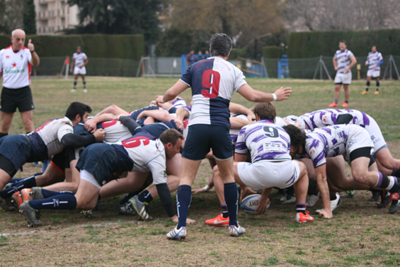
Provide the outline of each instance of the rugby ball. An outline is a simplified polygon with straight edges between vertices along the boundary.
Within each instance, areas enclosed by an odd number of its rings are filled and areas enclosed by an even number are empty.
[[[252,214],[257,214],[257,212],[255,210],[258,205],[261,195],[259,194],[253,194],[244,198],[241,202],[240,207],[245,213]],[[267,207],[267,210],[270,206],[270,203]]]

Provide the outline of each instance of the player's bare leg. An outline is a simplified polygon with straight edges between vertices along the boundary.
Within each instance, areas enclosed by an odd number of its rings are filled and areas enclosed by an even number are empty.
[[[368,170],[369,166],[370,159],[366,157],[361,157],[354,159],[351,163],[352,175],[355,180],[359,182],[367,185],[371,188],[375,187],[377,183],[378,179],[378,175],[376,172],[370,171]],[[376,169],[376,165],[374,162],[375,167]]]
[[[73,90],[72,88],[71,92],[75,92],[76,90],[77,81],[79,76],[79,74],[75,74],[74,77],[74,81]]]
[[[296,183],[294,185],[293,184],[296,197],[297,203],[306,203],[307,195],[309,180],[306,166],[303,162],[299,161],[297,161],[299,165],[300,169],[300,174],[298,179]]]
[[[103,198],[115,196],[127,193],[136,191],[141,188],[147,178],[148,174],[148,172],[128,172],[128,174],[126,178],[122,178],[115,180],[110,181],[110,182],[103,186],[100,190],[100,196]]]
[[[30,111],[21,112],[21,117],[23,122],[24,128],[27,133],[31,132],[35,130],[34,128],[33,117],[33,110],[28,110]]]
[[[8,134],[9,129],[11,125],[14,113],[1,112],[1,117],[0,134],[4,135]]]
[[[389,149],[387,147],[383,147],[385,148],[380,149],[375,155],[381,166],[382,165],[384,168],[397,172],[398,176],[400,173],[400,160],[398,159],[393,158],[392,154],[391,154]],[[388,174],[391,175],[392,173]],[[396,177],[396,172],[395,175]]]
[[[36,186],[40,186],[41,187],[49,185],[57,182],[61,182],[67,175],[59,169],[55,167],[50,163],[47,167],[44,173],[35,177],[36,182]],[[68,168],[64,171],[67,172]]]
[[[81,74],[83,85],[84,89],[83,92],[86,93],[87,92],[86,85],[85,75],[83,74]]]
[[[337,100],[338,100],[339,96],[340,96],[340,92],[341,84],[335,84],[334,90],[335,89],[334,95],[334,99]]]
[[[372,77],[371,76],[367,76],[366,82],[366,86],[365,91],[364,90],[361,94],[365,95],[369,93],[370,82]]]
[[[75,195],[76,199],[76,208],[79,209],[89,210],[95,208],[98,199],[99,191],[98,187],[97,187],[91,183],[83,179],[81,179],[80,184],[78,190]]]
[[[345,100],[343,105],[341,106],[343,107],[347,107],[346,103],[347,104],[348,104],[350,95],[349,85],[347,84],[343,84],[344,91],[345,95]]]
[[[80,176],[79,172],[75,167],[77,163],[78,160],[74,160],[70,162],[69,174],[66,174],[64,182],[56,183],[45,187],[44,189],[54,191],[66,191],[77,192],[77,190],[79,186],[80,180]]]

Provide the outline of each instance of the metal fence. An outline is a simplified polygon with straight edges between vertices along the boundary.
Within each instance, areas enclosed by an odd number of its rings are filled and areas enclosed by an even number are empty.
[[[321,56],[319,57],[311,58],[293,59],[287,58],[288,68],[288,72],[287,77],[293,78],[310,79],[334,79],[336,72],[333,65],[333,57]],[[384,55],[383,58],[384,62],[381,66],[381,79],[400,79],[397,66],[400,66],[400,56]],[[353,79],[357,79],[359,73],[360,79],[366,79],[368,68],[365,64],[367,58],[366,56],[362,57],[356,56],[357,62],[356,66],[351,69],[352,73]],[[268,77],[275,78],[283,78],[278,76],[278,63],[281,59],[270,59],[264,58],[263,61]],[[359,64],[360,69],[356,68]]]
[[[87,75],[94,76],[146,77],[166,77],[179,76],[187,69],[187,64],[184,56],[180,57],[144,57],[139,61],[126,59],[108,58],[89,58],[89,62],[86,67]],[[320,57],[300,59],[287,59],[283,65],[281,59],[271,59],[263,58],[261,63],[247,59],[236,59],[229,62],[241,68],[247,77],[293,78],[308,79],[333,79],[336,73],[333,67],[332,57],[321,56]],[[37,68],[34,68],[34,75],[43,76],[54,76],[65,75],[65,66],[62,72],[64,62],[67,57],[40,57],[41,63]],[[400,66],[400,56],[384,55],[384,62],[381,66],[381,79],[400,79],[397,66]],[[357,79],[359,71],[360,79],[365,79],[368,69],[365,65],[366,57],[357,57],[357,65],[360,65],[360,71],[356,67],[352,68],[353,79]]]

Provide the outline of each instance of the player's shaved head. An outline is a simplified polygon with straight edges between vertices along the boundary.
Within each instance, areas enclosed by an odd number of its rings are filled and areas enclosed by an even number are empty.
[[[260,119],[265,119],[274,120],[276,116],[276,109],[274,105],[272,103],[268,102],[263,102],[265,103],[257,103],[254,107],[254,114],[259,116]]]
[[[228,56],[232,48],[232,42],[231,38],[227,35],[223,33],[215,33],[211,38],[210,43],[210,47],[211,55],[214,56],[221,56],[225,57]]]
[[[16,35],[21,35],[25,36],[26,34],[24,33],[26,32],[21,29],[14,29],[16,30],[12,31],[11,37],[14,38],[15,38]]]

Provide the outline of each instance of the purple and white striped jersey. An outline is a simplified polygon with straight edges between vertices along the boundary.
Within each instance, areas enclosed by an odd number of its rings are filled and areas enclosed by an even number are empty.
[[[290,137],[282,128],[276,125],[270,120],[260,120],[260,121],[247,125],[240,130],[235,149],[235,153],[242,154],[246,154],[250,151],[252,163],[256,162],[260,160],[279,161],[291,160],[290,151]]]
[[[315,129],[314,131],[306,131],[306,137],[305,150],[306,154],[310,157],[313,162],[314,168],[322,165],[326,163],[326,157],[333,157],[339,155],[346,155],[347,149],[346,151],[347,140],[348,142],[349,131],[358,126],[337,125],[335,126],[330,126],[322,128]]]
[[[337,72],[338,73],[344,73],[344,70],[350,65],[351,59],[352,57],[353,59],[354,55],[350,50],[346,49],[344,50],[346,51],[337,50],[334,56],[335,59],[336,57],[338,69]]]
[[[196,124],[217,125],[230,127],[229,116],[230,118],[229,106],[230,100],[234,91],[238,91],[246,82],[242,71],[229,62],[219,57],[210,57],[210,58],[194,63],[187,69],[186,73],[182,75],[181,80],[186,84],[192,88],[192,111],[190,115],[189,126]]]
[[[304,130],[306,125],[310,131],[318,128],[335,125],[337,122],[338,116],[342,114],[349,114],[353,116],[352,120],[347,124],[353,124],[358,125],[364,128],[367,126],[369,126],[372,119],[369,115],[360,111],[352,109],[324,109],[304,114],[298,117],[296,121],[298,123],[301,125]]]
[[[375,52],[370,52],[368,55],[366,62],[368,62],[368,70],[380,71],[380,66],[383,62],[383,58],[381,53],[377,51],[374,53]],[[377,67],[374,69],[375,64]]]
[[[177,108],[179,107],[183,107],[187,106],[186,101],[183,99],[179,97],[177,98],[176,99],[172,101],[172,105]]]

